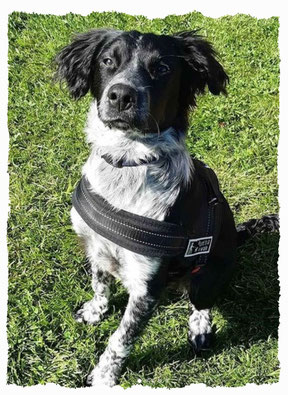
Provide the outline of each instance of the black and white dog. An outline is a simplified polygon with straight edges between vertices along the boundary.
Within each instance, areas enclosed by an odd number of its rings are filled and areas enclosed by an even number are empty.
[[[120,325],[110,339],[107,347],[88,379],[89,384],[115,385],[134,342],[156,307],[163,289],[171,283],[183,286],[191,300],[191,314],[189,319],[188,340],[197,352],[208,346],[211,335],[210,309],[225,285],[229,282],[234,268],[237,242],[237,233],[231,211],[225,199],[218,189],[217,179],[211,172],[212,181],[203,182],[204,165],[190,157],[185,145],[185,134],[188,124],[188,109],[196,105],[196,96],[208,88],[213,95],[226,94],[227,75],[218,61],[212,45],[194,32],[182,32],[171,36],[100,29],[78,35],[71,44],[64,48],[56,58],[59,79],[65,81],[73,97],[78,99],[90,91],[93,97],[86,129],[87,138],[92,148],[91,153],[83,168],[82,174],[89,186],[90,192],[105,199],[112,206],[112,211],[123,210],[142,218],[178,224],[187,230],[188,234],[197,234],[197,226],[203,230],[201,237],[190,240],[190,253],[179,254],[175,256],[139,253],[115,243],[92,229],[79,210],[72,208],[71,214],[74,229],[84,241],[87,256],[92,267],[92,286],[95,293],[93,299],[85,303],[76,315],[77,321],[92,324],[99,322],[108,310],[109,288],[113,277],[120,279],[129,293],[129,301]],[[261,220],[253,220],[239,227],[238,232],[243,238],[260,228],[273,230],[278,227],[278,218],[268,216]],[[153,232],[142,230],[150,235],[149,242],[142,242],[153,246]],[[209,188],[217,194],[209,197]],[[217,211],[216,207],[221,207],[221,215]],[[214,211],[210,211],[211,201]],[[206,218],[203,226],[202,217]],[[117,220],[109,218],[116,224]]]

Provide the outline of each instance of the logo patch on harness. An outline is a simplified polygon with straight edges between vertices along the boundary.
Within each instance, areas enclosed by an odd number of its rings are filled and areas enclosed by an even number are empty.
[[[198,238],[189,240],[187,248],[184,257],[188,257],[195,256],[201,254],[208,254],[210,251],[213,239],[213,235],[208,237]]]

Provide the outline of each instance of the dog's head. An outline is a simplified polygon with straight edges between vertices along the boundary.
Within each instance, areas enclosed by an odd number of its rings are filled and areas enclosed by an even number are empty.
[[[189,106],[196,106],[196,95],[204,92],[206,86],[215,95],[226,92],[225,88],[228,78],[223,68],[217,60],[215,52],[211,44],[194,32],[183,32],[172,35],[158,35],[133,31],[129,32],[99,29],[78,35],[73,42],[62,50],[55,59],[58,66],[58,78],[67,82],[68,87],[73,97],[78,98],[83,96],[90,90],[97,102],[99,117],[105,125],[124,130],[138,130],[142,132],[159,132],[171,127],[181,130],[185,130],[187,126],[187,115]]]

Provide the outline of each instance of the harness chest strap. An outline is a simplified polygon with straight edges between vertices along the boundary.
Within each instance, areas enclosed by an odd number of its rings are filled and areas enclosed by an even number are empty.
[[[82,177],[73,193],[72,200],[73,205],[86,224],[98,234],[122,247],[139,254],[148,256],[159,257],[164,257],[183,256],[186,258],[197,256],[202,256],[206,258],[210,252],[213,240],[213,231],[207,225],[207,230],[208,234],[202,235],[188,235],[187,231],[181,226],[173,223],[162,221],[158,221],[131,213],[124,210],[117,210],[108,202],[100,196],[91,191],[91,187],[89,182],[86,177]],[[211,215],[213,215],[214,205],[211,205]]]

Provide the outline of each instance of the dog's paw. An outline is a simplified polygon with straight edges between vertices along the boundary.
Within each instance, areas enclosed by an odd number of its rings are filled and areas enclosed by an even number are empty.
[[[210,315],[209,310],[194,310],[193,314],[189,317],[189,322],[188,341],[195,353],[209,349],[211,345],[213,338],[212,330],[211,325],[211,319]]]
[[[116,385],[117,383],[117,377],[111,372],[109,368],[105,370],[106,369],[101,369],[97,366],[96,366],[87,378],[87,386],[105,386],[112,387]]]
[[[213,339],[213,334],[211,333],[204,334],[192,335],[190,332],[188,335],[188,341],[193,350],[196,354],[198,354],[202,351],[210,350]]]
[[[91,324],[91,325],[99,323],[102,319],[107,309],[102,306],[97,305],[94,300],[92,300],[83,304],[83,306],[75,313],[74,317],[77,322]]]

